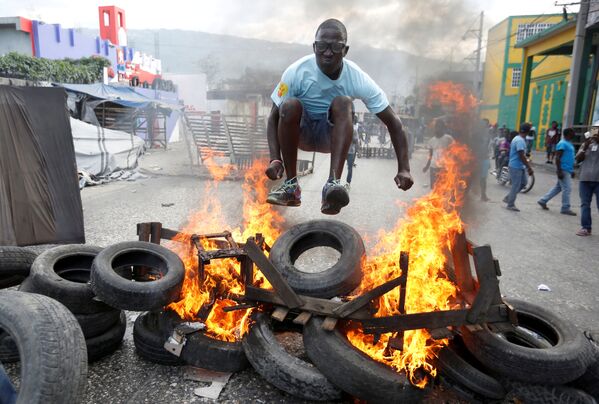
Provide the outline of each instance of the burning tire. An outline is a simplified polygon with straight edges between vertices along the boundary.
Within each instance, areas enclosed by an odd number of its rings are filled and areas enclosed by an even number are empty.
[[[26,292],[42,294],[59,301],[76,314],[89,314],[112,310],[109,306],[94,299],[95,295],[88,283],[93,260],[102,249],[99,247],[83,245],[63,245],[45,251],[38,256],[33,263],[30,275],[22,284],[19,290]]]
[[[0,276],[12,276],[14,275],[27,276],[34,261],[37,255],[33,250],[24,247],[4,246],[0,246]]]
[[[93,261],[91,277],[91,287],[99,299],[111,306],[126,310],[142,311],[159,309],[178,299],[184,277],[184,267],[180,258],[174,253],[162,246],[146,242],[135,241],[118,243],[104,249]]]
[[[14,291],[1,291],[0,296],[0,327],[8,333],[16,343],[21,356],[21,378],[17,401],[25,403],[73,403],[82,401],[87,383],[87,358],[84,337],[74,316],[60,303],[45,296]]]
[[[126,331],[126,326],[127,320],[124,312],[120,312],[120,315],[117,323],[116,323],[105,332],[94,337],[86,339],[88,357],[88,361],[91,362],[98,360],[112,353],[118,349],[121,344],[124,335]]]
[[[491,399],[500,400],[504,398],[507,393],[499,381],[487,373],[474,357],[468,352],[460,338],[457,335],[450,343],[450,344],[439,351],[437,365],[439,372],[444,376],[452,381],[464,386],[466,391],[472,392],[471,396],[477,396],[486,400]]]
[[[161,326],[160,317],[163,314],[159,312],[148,312],[140,315],[135,321],[133,331],[133,338],[137,354],[146,360],[157,364],[175,366],[185,363],[180,358],[170,353],[163,347],[168,337],[169,332],[165,327]]]
[[[255,321],[248,334],[243,340],[243,347],[249,361],[257,372],[266,380],[278,388],[294,396],[308,400],[315,400],[320,401],[340,399],[342,392],[328,381],[326,377],[312,364],[290,354],[282,347],[276,338],[272,327],[270,318],[264,313],[257,313],[252,317]]]
[[[391,368],[374,360],[351,345],[345,336],[338,330],[329,332],[322,329],[323,318],[313,317],[304,328],[304,342],[308,356],[323,374],[334,384],[348,393],[360,399],[370,402],[420,402],[424,396],[424,391],[410,384],[405,374],[397,372]]]
[[[238,372],[248,367],[249,363],[245,354],[241,341],[231,342],[219,340],[211,337],[200,331],[186,335],[187,340],[182,349],[180,357],[186,364],[206,369],[222,372]],[[161,313],[159,321],[166,330],[169,336],[175,326],[183,321],[179,318],[177,314],[171,311]]]
[[[539,306],[515,299],[506,300],[514,307],[517,313],[519,326],[532,336],[541,340],[538,344],[533,341],[529,343],[521,335],[493,332],[488,326],[484,325],[482,331],[470,332],[466,327],[462,328],[463,340],[470,352],[484,365],[495,370],[502,375],[524,382],[537,383],[562,384],[576,379],[584,373],[593,358],[592,347],[583,334],[576,330],[574,325]]]
[[[364,244],[358,233],[350,226],[341,222],[329,220],[315,220],[294,226],[278,238],[272,247],[269,256],[273,263],[294,290],[303,295],[325,298],[348,294],[358,286],[361,280],[361,261],[365,254]],[[298,270],[295,263],[299,256],[306,251],[316,247],[330,247],[336,250],[341,254],[338,261],[331,267],[321,272],[309,273]]]

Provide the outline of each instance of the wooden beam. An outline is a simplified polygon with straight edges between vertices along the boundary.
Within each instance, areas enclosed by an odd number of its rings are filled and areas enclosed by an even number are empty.
[[[276,292],[281,298],[289,309],[293,309],[302,306],[304,302],[302,300],[292,289],[278,271],[264,254],[261,249],[257,246],[252,237],[250,237],[244,247],[247,254],[250,258],[260,269],[271,284]]]
[[[373,299],[381,296],[398,286],[402,284],[403,279],[403,275],[380,285],[369,291],[350,301],[345,303],[333,310],[333,313],[341,318],[347,317],[349,315],[369,304]]]
[[[470,256],[468,252],[468,243],[466,239],[465,233],[461,232],[456,234],[451,251],[452,255],[457,286],[461,292],[466,293],[472,292],[474,289],[474,281],[472,277],[472,273],[470,263]]]

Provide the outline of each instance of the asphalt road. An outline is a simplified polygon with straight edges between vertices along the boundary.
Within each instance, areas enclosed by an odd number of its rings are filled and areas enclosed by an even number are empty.
[[[480,202],[475,194],[469,196],[464,217],[469,238],[479,244],[489,244],[500,262],[502,274],[500,287],[503,295],[521,298],[547,307],[572,321],[581,329],[599,328],[599,235],[583,238],[574,235],[580,224],[580,218],[560,215],[558,199],[551,201],[549,211],[542,211],[535,201],[554,184],[554,174],[540,166],[536,172],[537,182],[529,194],[519,196],[516,203],[522,212],[517,213],[506,210],[501,201],[508,189],[496,184],[490,175],[487,188],[491,202]],[[197,177],[182,175],[169,175],[169,162],[186,158],[184,154],[154,151],[151,158],[162,166],[161,175],[134,182],[119,182],[82,189],[87,244],[104,246],[120,241],[135,240],[136,222],[159,221],[165,227],[176,229],[184,225],[188,216],[198,208],[201,200],[205,181]],[[89,366],[87,403],[183,403],[209,401],[195,396],[192,391],[201,384],[183,379],[184,368],[168,367],[147,363],[135,355],[131,332],[135,313],[129,313],[129,328],[122,346],[115,354]],[[335,218],[354,226],[364,237],[368,247],[376,242],[378,229],[391,229],[411,201],[427,192],[427,175],[422,174],[425,152],[417,150],[412,161],[412,169],[416,182],[413,188],[406,192],[398,190],[393,181],[396,161],[377,159],[358,159],[352,184],[350,204]],[[251,369],[234,374],[219,398],[225,402],[301,402],[269,385]],[[317,155],[314,173],[300,179],[303,190],[303,206],[296,208],[281,208],[288,226],[312,219],[325,218],[319,211],[321,190],[328,173],[328,155]],[[225,181],[219,186],[218,195],[231,226],[241,223],[241,182]],[[571,203],[575,211],[579,204],[577,181]],[[545,284],[551,288],[550,292],[538,291],[538,284]],[[599,222],[596,208],[592,217]],[[163,208],[163,203],[174,204]]]

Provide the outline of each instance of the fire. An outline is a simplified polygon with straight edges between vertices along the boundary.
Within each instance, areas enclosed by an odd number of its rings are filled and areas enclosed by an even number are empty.
[[[452,309],[452,298],[456,298],[456,287],[447,279],[444,269],[446,258],[445,251],[450,248],[454,235],[462,230],[463,226],[458,210],[462,205],[468,174],[463,168],[471,158],[471,151],[465,146],[455,142],[442,157],[442,165],[446,168],[439,173],[439,178],[431,192],[417,200],[407,211],[407,217],[398,221],[394,229],[388,232],[380,232],[379,240],[374,249],[374,255],[368,258],[363,267],[364,276],[360,286],[355,292],[356,295],[366,292],[383,283],[401,275],[399,265],[400,251],[409,252],[409,263],[405,309],[406,314]],[[348,331],[347,336],[352,344],[376,360],[391,366],[398,371],[405,370],[413,384],[424,387],[426,380],[417,376],[417,370],[422,369],[433,376],[437,373],[430,361],[441,347],[447,344],[447,340],[432,340],[425,330],[405,331],[403,351],[390,351],[386,349],[391,334],[382,335],[377,344],[373,344],[373,337],[358,330]],[[399,293],[397,288],[379,298],[377,317],[401,314],[398,307]]]
[[[456,83],[449,81],[438,81],[428,85],[427,98],[427,106],[430,107],[437,103],[446,108],[455,109],[455,112],[462,113],[467,113],[474,110],[476,108],[478,103],[476,97],[460,83]]]
[[[182,236],[169,246],[183,259],[186,270],[180,301],[169,304],[168,309],[175,311],[183,319],[192,321],[203,320],[206,325],[207,334],[215,338],[226,341],[238,340],[247,332],[250,309],[235,310],[226,313],[223,308],[237,305],[235,301],[225,298],[230,294],[242,294],[244,288],[237,259],[215,259],[204,267],[204,280],[200,282],[196,251],[189,238]],[[182,235],[218,233],[230,228],[234,239],[238,242],[243,242],[250,236],[261,233],[267,244],[272,245],[281,232],[284,218],[268,204],[264,203],[268,194],[267,179],[264,174],[268,162],[262,160],[256,161],[246,173],[242,187],[243,195],[243,228],[236,227],[224,216],[218,196],[220,182],[228,175],[232,173],[235,167],[218,165],[213,158],[218,154],[205,152],[209,157],[204,161],[214,179],[206,184],[199,210],[192,214],[186,226],[181,231]],[[268,281],[256,270],[254,282],[262,288],[270,287]],[[213,240],[203,238],[199,241],[205,250],[218,249]],[[197,317],[209,308],[209,312],[204,314],[205,319]]]

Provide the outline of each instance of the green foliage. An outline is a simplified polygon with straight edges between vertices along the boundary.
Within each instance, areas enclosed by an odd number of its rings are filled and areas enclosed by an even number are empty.
[[[0,56],[0,77],[6,77],[23,79],[35,81],[48,81],[62,83],[75,83],[84,84],[97,82],[102,80],[103,67],[110,67],[110,61],[104,58],[95,56],[87,58],[54,60],[42,58],[38,58],[20,54],[15,52],[11,52],[3,56]]]

